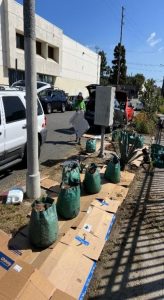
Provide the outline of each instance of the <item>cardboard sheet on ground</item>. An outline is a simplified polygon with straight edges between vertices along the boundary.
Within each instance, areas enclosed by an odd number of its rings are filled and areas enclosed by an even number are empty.
[[[111,191],[108,194],[108,198],[110,198],[112,200],[117,200],[121,202],[121,204],[126,197],[129,189],[120,185],[104,182],[102,192],[102,196],[106,197],[107,193],[107,191]]]
[[[35,299],[48,300],[52,295],[55,289],[53,285],[41,274],[30,265],[24,261],[23,262],[23,257],[24,251],[19,250],[17,247],[12,247],[10,244],[11,236],[0,230],[0,299],[5,300],[9,299],[11,300],[18,299],[23,300],[21,299],[28,300]]]
[[[122,186],[118,186],[120,185],[110,183],[104,180],[102,180],[102,186],[100,192],[96,194],[92,195],[82,195],[81,198],[81,211],[87,211],[87,210],[91,203],[95,198],[111,198],[111,200],[117,200],[121,202],[125,199],[129,189]]]
[[[91,233],[96,236],[104,240],[105,240],[110,226],[112,223],[114,219],[114,214],[106,212],[96,207],[90,207],[88,213],[87,217],[83,220],[81,222],[78,227],[78,228],[83,229],[87,232]]]
[[[142,161],[143,161],[143,156],[138,156],[140,157],[136,158],[129,164],[132,166],[139,167],[140,166]],[[137,156],[142,154],[142,150],[138,150],[136,156],[137,157]],[[146,146],[145,144],[144,146]]]
[[[46,277],[51,283],[55,285],[56,288],[75,298],[75,299],[79,299],[79,298],[85,287],[86,282],[88,277],[91,273],[95,264],[92,260],[82,255],[76,248],[66,245],[62,243],[58,243],[56,247],[52,251],[45,261],[42,264],[39,269]]]
[[[75,219],[67,220],[59,220],[58,225],[59,223],[59,232],[61,236],[65,234],[66,234],[66,233],[71,227],[73,228],[77,228],[79,224],[85,216],[87,214],[84,212],[80,212],[77,217],[73,218]]]
[[[0,228],[0,250],[2,246],[7,245],[9,240],[10,240],[11,237],[12,236],[6,233],[2,230]]]
[[[79,111],[75,113],[74,114],[70,119],[69,121],[70,123],[74,128],[78,137],[80,138],[89,128],[89,124],[88,123],[85,119],[84,117],[84,113],[83,111]]]
[[[89,207],[91,203],[95,197],[95,195],[82,195],[80,199],[81,203],[80,204],[80,208],[81,212],[87,212]],[[100,194],[96,194],[96,196],[98,195]]]
[[[68,294],[65,293],[58,289],[56,289],[53,295],[50,300],[75,300],[77,299],[73,297],[68,295]]]
[[[23,300],[30,300],[34,299],[43,300],[48,300],[53,294],[55,290],[55,288],[53,284],[49,282],[43,274],[37,270],[36,270],[30,265],[18,259],[4,275],[0,280],[0,299],[5,300],[16,300],[14,299]]]
[[[25,226],[22,230],[17,233],[15,237],[11,239],[10,237],[3,232],[2,232],[5,238],[4,237],[4,242],[7,246],[8,241],[10,246],[14,250],[16,254],[19,253],[21,257],[22,260],[30,264],[34,264],[37,268],[40,263],[40,261],[45,259],[46,256],[50,254],[50,249],[54,248],[60,239],[71,227],[76,228],[84,217],[86,213],[82,212],[80,212],[78,216],[75,218],[71,220],[59,220],[59,235],[57,241],[54,242],[49,248],[49,249],[43,250],[41,251],[34,248],[32,246],[29,242],[28,235],[28,226]],[[1,240],[0,244],[1,244],[3,240],[0,235]]]
[[[143,160],[141,159],[137,159],[133,161],[130,163],[130,165],[138,168],[139,167],[140,167]]]
[[[32,246],[29,241],[28,234],[28,226],[25,226],[22,230],[17,233],[9,242],[9,246],[16,251],[21,253],[21,259],[26,262],[30,264],[33,262],[40,253],[40,251],[32,247]]]
[[[85,138],[94,139],[101,140],[101,135],[97,135],[87,134],[87,133],[82,136]]]
[[[47,189],[57,194],[60,192],[60,184],[58,182],[48,178],[44,178],[46,179],[41,180],[41,187],[45,189]]]
[[[11,235],[6,234],[4,231],[0,230],[0,278],[7,272],[14,263],[15,261],[21,257],[22,253],[23,252],[19,252],[15,249],[12,250],[10,249],[8,244],[11,238]]]
[[[117,211],[119,206],[121,205],[121,201],[115,200],[111,200],[107,198],[96,198],[98,199],[93,200],[91,204],[91,205],[96,207],[104,211],[112,213],[116,213]]]
[[[33,261],[31,264],[33,265],[33,267],[38,269],[45,260],[50,254],[53,249],[48,248],[43,250],[39,253],[39,254]]]
[[[79,229],[73,230],[75,229],[70,229],[66,234],[66,235],[61,238],[60,242],[71,246],[76,248],[79,252],[85,256],[94,260],[98,260],[99,257],[101,253],[105,243],[105,240],[97,237],[88,232],[83,229]]]
[[[121,171],[121,178],[120,183],[118,183],[119,185],[126,186],[128,187],[132,182],[135,176],[135,174],[133,173],[131,173],[127,171]]]

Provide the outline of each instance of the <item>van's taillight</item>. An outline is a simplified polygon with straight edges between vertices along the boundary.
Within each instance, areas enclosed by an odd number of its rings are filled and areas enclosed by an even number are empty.
[[[47,119],[45,115],[44,117],[44,123],[42,123],[42,128],[46,127],[47,123]]]

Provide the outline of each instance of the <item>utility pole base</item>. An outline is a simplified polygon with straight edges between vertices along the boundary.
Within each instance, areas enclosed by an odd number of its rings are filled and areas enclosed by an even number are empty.
[[[105,126],[101,126],[101,145],[100,152],[98,156],[98,157],[103,158],[104,156],[104,146],[105,132]]]
[[[28,198],[35,199],[39,198],[41,196],[40,181],[40,172],[36,173],[38,174],[29,175],[27,172],[26,179],[26,193]]]
[[[99,158],[104,158],[104,152],[103,154],[100,150],[100,153],[98,155]]]

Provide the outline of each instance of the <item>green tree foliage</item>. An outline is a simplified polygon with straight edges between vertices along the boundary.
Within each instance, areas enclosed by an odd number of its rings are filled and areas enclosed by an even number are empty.
[[[138,89],[136,90],[141,91],[143,85],[145,81],[145,78],[143,74],[136,74],[134,77],[134,86]]]
[[[112,84],[117,84],[118,69],[119,59],[119,52],[120,54],[120,71],[119,84],[125,84],[126,82],[126,74],[127,70],[126,61],[126,51],[124,46],[119,43],[117,44],[114,50],[114,58],[112,62],[112,68],[111,72],[110,81]]]
[[[160,96],[159,89],[156,88],[155,81],[152,79],[148,79],[144,84],[143,89],[140,93],[140,98],[144,104],[145,111],[149,114],[151,115],[159,109],[160,104],[161,100]]]
[[[164,98],[164,79],[163,77],[163,82],[161,92],[162,97]]]
[[[110,68],[107,62],[107,60],[106,53],[102,50],[97,53],[101,56],[100,74],[100,83],[101,85],[105,85],[109,84]]]
[[[127,76],[126,80],[126,84],[132,86],[136,89],[137,92],[140,92],[145,81],[145,78],[143,74],[137,74],[133,76]]]

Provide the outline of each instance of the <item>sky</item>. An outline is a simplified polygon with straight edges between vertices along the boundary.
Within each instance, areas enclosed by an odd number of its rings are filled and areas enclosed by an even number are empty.
[[[79,0],[35,0],[36,6],[36,13],[40,16],[44,18],[63,30],[63,33],[73,39],[94,51],[99,50],[103,50],[106,54],[109,66],[113,58],[113,52],[114,48],[120,39],[121,13],[122,5],[124,8],[124,20],[122,42],[126,50],[127,72],[128,75],[134,75],[141,72],[147,78],[153,78],[156,82],[158,86],[161,86],[164,74],[164,0]],[[18,0],[16,1],[22,4],[24,0]]]

